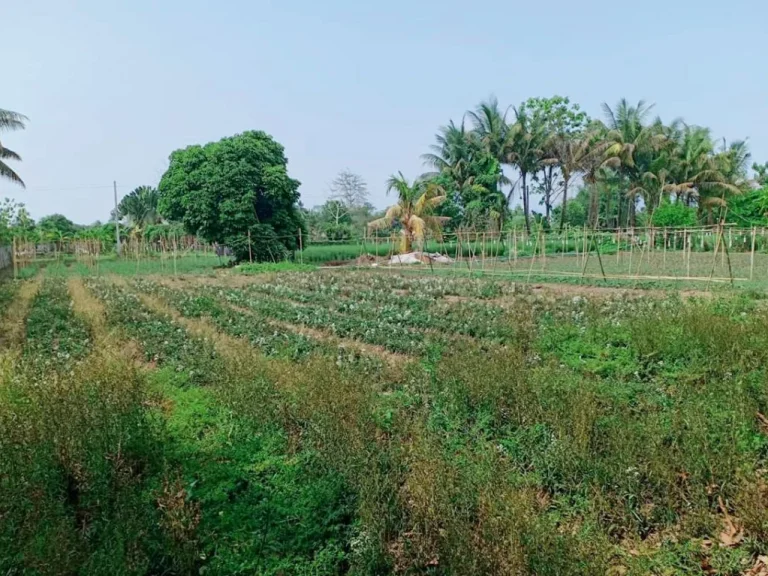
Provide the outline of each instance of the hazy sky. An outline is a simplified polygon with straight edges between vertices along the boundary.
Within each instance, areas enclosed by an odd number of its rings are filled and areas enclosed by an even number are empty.
[[[613,104],[621,97],[656,102],[656,112],[668,121],[675,117],[711,127],[715,135],[730,140],[749,137],[754,160],[768,161],[768,77],[765,72],[768,2],[761,0],[702,1],[686,0],[650,0],[640,3],[558,0],[545,2],[459,1],[452,0],[326,1],[27,0],[3,3],[0,28],[5,52],[0,83],[0,107],[22,112],[31,118],[26,132],[0,134],[0,139],[25,159],[14,166],[28,185],[26,191],[0,180],[0,194],[25,202],[35,218],[58,211],[79,223],[108,219],[114,179],[121,195],[142,184],[157,185],[172,150],[251,129],[266,130],[285,146],[291,175],[302,182],[301,193],[305,206],[321,204],[336,172],[347,167],[367,179],[374,204],[385,206],[384,181],[398,169],[410,178],[424,171],[419,157],[432,142],[437,127],[494,93],[505,107],[533,96],[566,95],[596,117],[603,101]]]

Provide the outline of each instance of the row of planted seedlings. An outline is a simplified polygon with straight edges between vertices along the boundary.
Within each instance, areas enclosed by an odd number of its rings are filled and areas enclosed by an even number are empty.
[[[515,386],[526,386],[527,365],[522,345],[518,350],[496,351],[491,359],[496,371],[486,376],[477,371],[485,356],[478,346],[455,356],[455,363],[444,364],[437,348],[430,348],[421,364],[410,363],[399,380],[364,373],[351,364],[340,365],[327,355],[313,355],[289,364],[276,357],[267,360],[263,368],[277,387],[275,406],[292,438],[317,455],[319,465],[344,479],[355,513],[343,559],[352,573],[412,572],[512,574],[529,571],[556,574],[570,564],[583,567],[597,554],[593,574],[607,567],[606,540],[597,541],[603,547],[596,551],[593,536],[586,532],[558,534],[555,518],[541,505],[528,471],[512,463],[487,427],[492,414],[507,414],[506,408],[519,390],[510,388],[510,378],[497,378],[510,372]],[[221,386],[222,397],[241,414],[254,413],[263,421],[266,403],[261,394],[242,384]],[[530,407],[519,403],[513,416],[524,419]],[[454,375],[466,359],[471,362],[458,381]],[[536,400],[530,393],[525,401]]]
[[[354,348],[306,335],[274,322],[275,318],[258,310],[246,310],[234,308],[224,299],[218,290],[205,290],[198,286],[191,286],[186,289],[175,289],[160,283],[144,279],[137,279],[133,283],[137,290],[143,293],[158,297],[182,316],[191,319],[205,319],[222,332],[232,337],[244,339],[266,356],[285,359],[300,360],[312,355],[325,355],[336,358],[337,364],[350,363],[367,372],[383,369],[383,361],[374,355],[364,354]]]
[[[421,294],[429,298],[454,297],[471,298],[488,300],[518,293],[525,288],[516,282],[500,281],[486,277],[448,276],[443,274],[437,275],[426,273],[421,269],[421,273],[370,271],[355,271],[354,275],[347,272],[323,271],[320,281],[314,274],[319,289],[331,289],[335,286],[344,287],[362,287],[387,292],[395,291]],[[305,274],[285,275],[277,278],[307,277]]]
[[[509,300],[503,305],[471,299],[463,300],[448,300],[416,290],[407,292],[395,291],[378,286],[369,287],[362,284],[346,283],[335,278],[332,283],[318,282],[316,275],[306,274],[280,278],[266,282],[258,282],[241,289],[245,294],[256,295],[261,299],[286,300],[304,305],[314,310],[319,307],[327,311],[346,315],[360,322],[383,322],[400,326],[412,331],[438,332],[447,336],[460,335],[500,342],[515,341],[520,330],[519,319],[538,297],[518,289],[516,298]]]
[[[619,560],[641,573],[651,569],[668,570],[667,560],[685,572],[705,563],[722,574],[741,569],[766,549],[768,488],[762,475],[768,452],[768,427],[764,425],[768,401],[766,312],[753,301],[737,298],[685,302],[676,297],[591,299],[574,297],[545,302],[528,302],[532,316],[520,324],[528,330],[536,324],[535,342],[525,344],[524,331],[515,334],[517,351],[530,350],[525,364],[535,370],[523,372],[527,387],[537,390],[533,396],[502,384],[519,366],[507,358],[495,367],[497,350],[485,350],[475,364],[464,354],[437,362],[440,385],[432,399],[434,409],[452,376],[460,374],[457,384],[463,402],[450,401],[450,413],[469,402],[466,422],[478,418],[478,408],[492,413],[479,419],[486,425],[499,420],[504,424],[492,434],[501,447],[510,447],[515,460],[522,457],[522,469],[536,471],[536,483],[550,499],[550,508],[565,521],[589,524],[610,542],[637,539],[636,547],[658,542],[666,532],[672,536],[662,549]],[[528,410],[531,425],[509,425],[509,410]],[[719,547],[702,555],[698,547],[720,538]],[[342,297],[344,287],[335,292],[336,299]]]
[[[261,282],[242,288],[231,288],[223,286],[189,286],[189,290],[248,309],[258,316],[323,330],[340,337],[350,338],[381,346],[395,353],[421,354],[431,345],[442,345],[459,335],[502,341],[513,339],[517,332],[514,306],[501,307],[475,301],[461,302],[436,301],[422,294],[397,294],[362,288],[356,289],[335,284],[331,290],[313,289],[307,290],[288,284],[308,279],[293,274],[290,279],[279,282]]]
[[[233,288],[211,285],[191,285],[185,289],[165,289],[165,295],[176,301],[192,298],[197,301],[215,301],[232,308],[241,315],[246,312],[252,322],[262,321],[275,328],[275,322],[296,327],[303,326],[323,331],[335,337],[351,339],[382,347],[391,352],[403,354],[418,355],[424,354],[430,347],[444,344],[447,338],[439,334],[429,334],[394,321],[371,316],[355,315],[337,311],[329,307],[312,307],[264,294],[250,289]],[[173,296],[172,291],[187,292],[187,296]]]
[[[755,414],[766,410],[764,313],[731,303],[644,305],[622,310],[579,303],[553,311],[553,332],[560,325],[569,344],[551,354],[551,342],[538,340],[486,351],[471,345],[443,356],[434,347],[399,380],[364,373],[325,355],[310,355],[299,363],[243,354],[244,362],[223,361],[204,339],[186,348],[190,335],[169,317],[144,308],[138,296],[105,284],[93,283],[92,288],[104,298],[109,322],[130,331],[165,378],[156,411],[170,412],[168,448],[172,463],[189,462],[163,492],[162,510],[175,510],[160,523],[174,535],[162,550],[185,550],[212,572],[237,571],[268,572],[264,564],[294,573],[324,573],[346,570],[352,573],[604,574],[610,569],[631,574],[696,572],[705,564],[711,573],[739,573],[768,540],[761,469],[765,469],[765,438]],[[567,360],[596,345],[595,332],[630,351],[620,361],[635,364],[636,380],[571,368]],[[715,538],[723,523],[720,501],[744,530],[731,535],[741,545],[701,547],[709,535]],[[269,509],[256,528],[235,510],[243,497],[248,511]],[[274,519],[285,547],[273,541],[270,518]],[[262,445],[275,447],[264,464]],[[257,503],[247,499],[255,489],[263,490]],[[227,447],[244,447],[243,453],[221,452]],[[296,539],[307,545],[296,554]]]
[[[108,324],[121,327],[124,335],[137,343],[146,361],[156,368],[151,379],[160,396],[157,403],[167,422],[168,434],[166,459],[176,472],[171,491],[177,495],[172,516],[176,526],[177,569],[221,574],[242,573],[337,573],[346,561],[348,544],[353,529],[354,499],[343,477],[331,473],[311,444],[303,439],[312,432],[296,414],[288,384],[278,384],[292,381],[295,363],[275,356],[269,359],[235,343],[223,356],[212,339],[193,335],[169,314],[146,306],[132,287],[122,287],[106,281],[88,281],[89,289],[104,303]]]
[[[153,468],[154,436],[142,405],[145,398],[142,379],[130,365],[108,351],[95,351],[90,327],[75,312],[64,280],[45,280],[29,305],[21,350],[5,350],[0,358],[0,515],[0,570],[4,573],[123,573],[123,561],[130,550],[114,551],[154,532],[151,509],[144,505],[145,473]]]

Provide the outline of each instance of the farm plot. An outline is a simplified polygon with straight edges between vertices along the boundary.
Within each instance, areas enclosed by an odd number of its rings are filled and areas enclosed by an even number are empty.
[[[7,339],[0,362],[0,496],[0,571],[45,573],[474,574],[759,574],[768,550],[768,491],[764,472],[768,455],[768,314],[758,301],[728,296],[702,301],[674,296],[558,296],[495,280],[378,274],[309,272],[271,274],[235,284],[226,278],[57,278],[0,286],[0,298],[10,303],[3,327],[16,325],[23,310],[23,336]]]

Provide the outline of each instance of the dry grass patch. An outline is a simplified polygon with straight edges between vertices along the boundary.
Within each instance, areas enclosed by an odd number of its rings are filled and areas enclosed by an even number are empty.
[[[25,338],[25,326],[26,318],[32,303],[42,284],[42,280],[38,278],[30,281],[24,282],[18,292],[13,302],[8,309],[0,327],[0,350],[12,350],[16,351],[21,348]]]

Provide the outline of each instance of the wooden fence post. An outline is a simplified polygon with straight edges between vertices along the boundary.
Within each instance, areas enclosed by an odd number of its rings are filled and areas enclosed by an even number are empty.
[[[302,231],[300,227],[298,231],[299,235],[299,247],[300,263],[303,264],[303,246]]]

